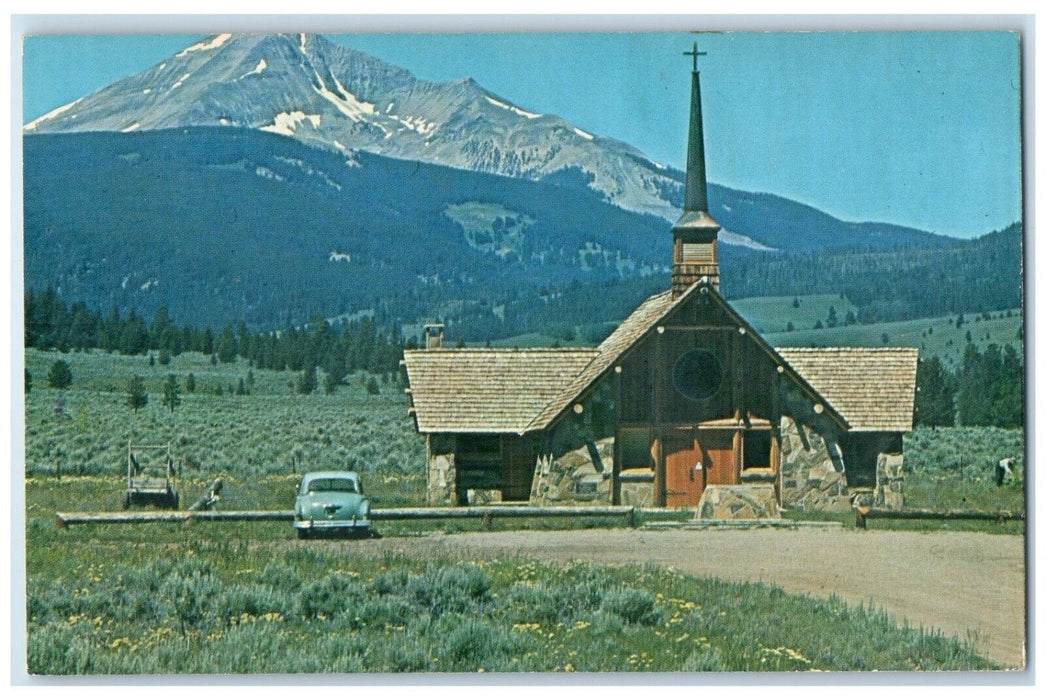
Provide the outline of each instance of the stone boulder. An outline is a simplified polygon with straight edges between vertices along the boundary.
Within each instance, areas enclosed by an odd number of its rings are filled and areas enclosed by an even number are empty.
[[[547,454],[538,457],[529,504],[537,506],[566,505],[610,505],[612,498],[611,481],[614,445],[614,437],[609,437],[593,443],[603,465],[603,471],[599,471],[594,463],[588,446],[583,446],[557,457]]]
[[[773,486],[764,484],[751,484],[749,485],[711,485],[706,487],[697,508],[697,518],[725,520],[738,519],[775,519],[780,517]]]

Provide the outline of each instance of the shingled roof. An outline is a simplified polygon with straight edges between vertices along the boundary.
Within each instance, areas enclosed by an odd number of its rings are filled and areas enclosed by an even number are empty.
[[[671,290],[648,298],[609,336],[599,345],[593,361],[568,383],[560,387],[560,391],[553,398],[533,420],[530,429],[540,429],[546,427],[619,358],[626,350],[637,342],[655,323],[666,315],[684,295],[677,300],[673,300]]]
[[[817,402],[822,401],[845,429],[860,431],[911,431],[918,350],[911,348],[773,348],[712,288],[699,282],[674,300],[670,291],[647,298],[597,349],[441,349],[409,350],[404,353],[418,428],[420,433],[523,433],[546,429],[665,318],[702,286],[757,343]]]
[[[910,431],[912,427],[918,353],[917,348],[777,348],[778,353],[841,413],[854,431]]]
[[[405,351],[404,355],[418,428],[420,433],[523,433],[536,415],[556,397],[598,354],[597,349],[431,349]]]

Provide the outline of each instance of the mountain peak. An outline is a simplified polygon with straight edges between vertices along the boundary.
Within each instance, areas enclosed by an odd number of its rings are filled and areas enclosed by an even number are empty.
[[[123,132],[195,126],[223,126],[266,130],[339,152],[355,150],[531,180],[551,178],[596,190],[622,208],[656,214],[670,220],[678,213],[668,200],[678,185],[678,173],[657,168],[630,146],[586,132],[564,120],[519,106],[467,77],[441,84],[417,79],[411,72],[314,34],[223,34],[208,36],[146,71],[122,80],[25,125],[24,132],[114,131]],[[560,177],[578,171],[582,177]]]

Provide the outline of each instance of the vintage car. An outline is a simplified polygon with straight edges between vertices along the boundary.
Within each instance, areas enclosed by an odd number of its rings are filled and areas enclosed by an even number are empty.
[[[359,474],[349,471],[320,471],[307,473],[303,476],[294,505],[294,524],[299,538],[304,539],[320,533],[370,533],[370,503],[364,494]]]

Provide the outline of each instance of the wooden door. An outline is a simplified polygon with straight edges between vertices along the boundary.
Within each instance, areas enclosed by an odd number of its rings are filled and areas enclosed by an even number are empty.
[[[699,430],[697,439],[703,467],[705,474],[705,483],[712,485],[735,484],[739,483],[739,474],[737,462],[736,442],[735,437],[738,431],[732,430]]]
[[[701,452],[694,439],[693,430],[669,432],[663,436],[663,443],[665,470],[665,505],[669,507],[696,507],[699,502],[705,486],[705,476],[703,470],[695,468],[701,460]]]

